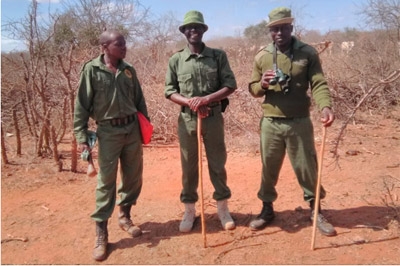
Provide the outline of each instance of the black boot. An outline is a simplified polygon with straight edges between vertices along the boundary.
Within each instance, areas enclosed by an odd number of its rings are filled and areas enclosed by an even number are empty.
[[[319,211],[317,217],[317,222],[316,224],[319,230],[323,235],[330,236],[335,236],[337,233],[335,229],[321,213],[321,211],[320,204],[318,209]],[[310,200],[311,216],[311,221],[313,222],[315,211],[314,213],[315,206],[315,202],[313,199],[311,202]]]
[[[137,226],[135,226],[130,218],[131,217],[130,215],[131,205],[127,205],[129,206],[120,206],[120,209],[118,217],[119,219],[119,225],[121,229],[127,232],[133,237],[137,237],[141,235],[142,233],[141,229]]]
[[[106,259],[107,255],[108,234],[107,225],[107,219],[106,221],[100,222],[96,222],[96,238],[95,247],[93,251],[93,258],[97,261],[102,261]]]
[[[270,202],[263,202],[263,207],[260,214],[258,215],[256,219],[251,222],[250,225],[251,230],[259,230],[263,229],[270,223],[271,223],[275,216],[274,213],[273,208],[273,204]]]

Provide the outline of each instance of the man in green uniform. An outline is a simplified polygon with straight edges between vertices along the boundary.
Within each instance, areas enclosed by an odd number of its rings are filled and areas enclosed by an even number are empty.
[[[263,207],[261,213],[249,224],[252,230],[261,230],[274,219],[273,203],[277,198],[276,184],[286,151],[298,180],[303,190],[304,200],[309,202],[311,209],[314,210],[317,175],[317,162],[312,123],[309,110],[311,101],[307,93],[308,88],[311,87],[311,94],[321,112],[321,121],[324,127],[328,127],[334,122],[334,114],[331,109],[332,104],[329,89],[323,73],[318,54],[315,49],[292,36],[293,27],[292,23],[291,10],[287,8],[276,8],[270,12],[268,26],[273,42],[258,52],[255,58],[249,89],[250,93],[255,97],[264,97],[264,102],[262,103],[263,113],[261,120],[261,140],[262,176],[261,185],[257,197],[263,201]],[[337,234],[334,228],[319,212],[317,223],[319,230],[325,235],[331,236]],[[321,198],[325,197],[325,190],[321,187]]]
[[[113,211],[116,203],[116,183],[118,166],[120,162],[121,170],[121,183],[118,189],[119,221],[119,226],[133,237],[141,235],[140,227],[134,225],[130,217],[131,206],[135,205],[142,188],[143,154],[140,130],[136,114],[138,110],[148,118],[146,103],[134,68],[123,60],[126,54],[126,47],[125,38],[118,31],[108,30],[101,34],[99,40],[103,52],[100,56],[86,63],[82,68],[76,100],[74,116],[74,133],[82,151],[90,150],[87,137],[88,123],[89,118],[95,120],[97,125],[99,173],[97,177],[96,200],[96,208],[91,217],[96,223],[96,242],[93,254],[94,259],[100,261],[106,259],[108,237],[107,222]]]
[[[185,204],[185,212],[179,228],[182,233],[191,231],[195,217],[195,204],[198,200],[198,155],[197,134],[202,134],[207,158],[210,177],[215,190],[213,197],[217,202],[218,215],[224,228],[229,230],[235,228],[235,224],[228,210],[227,201],[231,196],[231,192],[227,184],[227,175],[225,167],[227,155],[224,137],[224,124],[222,112],[225,107],[226,97],[235,91],[237,86],[235,78],[230,66],[225,52],[221,50],[207,47],[202,41],[203,34],[207,31],[208,27],[204,22],[202,13],[195,11],[190,11],[185,15],[183,24],[179,28],[180,32],[184,34],[187,40],[187,46],[170,57],[166,75],[165,94],[166,98],[181,106],[181,110],[178,120],[178,132],[181,151],[182,179],[183,188],[179,199]],[[197,115],[202,116],[202,132],[197,132]]]

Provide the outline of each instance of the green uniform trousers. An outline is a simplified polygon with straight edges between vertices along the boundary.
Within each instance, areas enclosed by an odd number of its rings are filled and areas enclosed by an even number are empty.
[[[122,206],[131,205],[135,205],[141,191],[142,185],[143,161],[143,150],[141,140],[141,135],[137,118],[133,123],[124,126],[112,127],[108,121],[98,125],[97,131],[98,141],[98,154],[99,172],[97,177],[96,200],[96,207],[95,212],[91,215],[92,219],[98,222],[105,221],[111,216],[116,204],[117,182],[117,178],[118,164],[120,164],[120,184],[118,188],[118,194],[119,198],[117,204]]]
[[[315,196],[317,181],[317,173],[318,169],[314,138],[313,126],[310,117],[294,118],[290,119],[263,117],[260,122],[261,130],[261,139],[260,144],[261,148],[262,168],[262,177],[260,189],[257,196],[264,202],[271,202],[275,201],[278,195],[275,187],[278,181],[279,173],[281,169],[286,151],[288,155],[292,166],[298,181],[304,192],[303,196],[305,201],[311,201]],[[321,199],[325,197],[326,191],[321,186]]]
[[[224,123],[223,116],[221,112],[221,106],[219,105],[210,109],[210,116],[202,119],[202,135],[207,159],[210,178],[215,190],[212,197],[217,201],[230,198],[232,193],[227,185],[227,175],[225,167],[227,156],[226,148],[224,138]],[[182,182],[183,188],[179,199],[184,203],[195,203],[198,199],[198,195],[197,190],[199,181],[198,154],[197,131],[197,117],[196,113],[191,112],[190,109],[185,107],[186,112],[181,112],[178,119],[178,131],[180,147],[182,172]]]

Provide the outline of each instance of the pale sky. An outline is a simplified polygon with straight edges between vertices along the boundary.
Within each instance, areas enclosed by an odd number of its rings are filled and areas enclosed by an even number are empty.
[[[190,10],[198,10],[202,12],[204,16],[205,22],[209,27],[206,38],[210,38],[224,36],[242,36],[245,28],[251,25],[255,25],[259,23],[263,20],[268,20],[268,14],[273,8],[281,6],[291,7],[295,17],[300,24],[308,30],[319,30],[322,34],[331,30],[342,30],[347,27],[359,29],[364,25],[357,14],[360,6],[368,0],[200,0],[139,0],[141,4],[146,7],[150,8],[150,12],[158,16],[171,12],[175,15],[179,21],[182,21],[185,13]],[[11,19],[17,19],[26,16],[31,0],[1,0],[1,18],[2,24]],[[49,12],[53,12],[62,8],[61,0],[39,0],[39,12],[46,14]],[[13,50],[20,50],[22,42],[18,40],[11,40],[6,38],[2,27],[1,42],[1,51],[6,52]]]

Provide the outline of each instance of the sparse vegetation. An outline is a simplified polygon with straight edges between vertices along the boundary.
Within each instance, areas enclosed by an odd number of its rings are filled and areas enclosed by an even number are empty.
[[[65,13],[50,14],[50,20],[44,25],[37,20],[37,1],[33,1],[25,20],[2,24],[14,37],[24,39],[28,45],[27,52],[2,54],[1,83],[2,217],[2,263],[10,264],[91,264],[89,253],[92,249],[93,225],[89,215],[96,180],[86,175],[87,162],[78,159],[77,144],[72,132],[72,113],[80,69],[85,62],[98,54],[97,35],[106,27],[117,28],[126,33],[129,46],[126,60],[134,65],[143,88],[154,129],[153,141],[144,151],[145,184],[132,216],[146,233],[139,239],[126,238],[115,223],[111,221],[112,250],[107,263],[112,264],[329,264],[392,264],[398,262],[398,240],[400,236],[400,178],[399,174],[400,92],[400,48],[399,25],[393,23],[399,20],[400,0],[369,0],[359,9],[366,22],[377,24],[369,32],[349,28],[323,33],[297,25],[295,35],[317,48],[333,95],[337,120],[329,130],[328,141],[332,164],[326,163],[323,174],[324,184],[329,194],[322,206],[340,231],[337,237],[318,239],[318,251],[307,251],[310,228],[309,213],[301,202],[302,196],[287,160],[283,166],[278,188],[281,192],[276,205],[278,217],[272,226],[257,234],[247,226],[260,206],[257,194],[261,164],[259,156],[259,123],[262,113],[260,105],[262,99],[252,98],[247,89],[255,53],[270,40],[263,29],[265,22],[249,27],[244,37],[223,37],[207,41],[207,45],[225,50],[237,79],[238,89],[230,98],[230,104],[224,116],[229,157],[227,167],[232,196],[230,205],[239,228],[229,232],[222,231],[213,204],[211,183],[206,180],[207,229],[210,246],[206,249],[199,249],[200,224],[192,234],[179,235],[178,228],[182,210],[179,203],[180,173],[179,150],[177,146],[177,123],[178,107],[164,98],[164,79],[168,59],[173,52],[184,47],[185,39],[178,31],[179,19],[169,14],[150,21],[147,8],[135,0],[79,0],[72,4],[66,0]],[[315,122],[316,145],[320,145],[319,113],[312,105],[312,117]],[[354,42],[354,47],[345,52],[341,48],[341,42]]]
[[[24,36],[29,48],[28,52],[2,54],[2,128],[5,132],[14,133],[18,122],[19,133],[14,136],[21,136],[35,143],[35,154],[39,157],[53,156],[56,144],[66,138],[71,141],[71,152],[76,151],[76,143],[71,133],[72,125],[72,113],[79,72],[84,62],[94,57],[98,52],[96,36],[106,27],[118,28],[127,34],[131,44],[126,60],[132,63],[136,69],[146,97],[152,122],[155,127],[153,143],[168,144],[176,141],[176,119],[177,109],[163,95],[165,70],[169,56],[175,51],[184,46],[184,39],[176,29],[180,22],[169,13],[158,20],[150,21],[147,16],[149,10],[136,1],[130,0],[118,1],[119,9],[112,5],[110,0],[82,1],[74,5],[66,2],[69,6],[63,14],[49,14],[52,20],[46,25],[39,25],[37,19],[37,1],[33,1],[26,20],[2,25],[16,36]],[[394,75],[400,68],[400,36],[391,34],[398,31],[398,25],[381,21],[382,27],[366,32],[349,29],[342,31],[333,31],[323,35],[313,30],[305,30],[300,24],[295,27],[303,29],[296,34],[304,41],[317,46],[318,42],[330,43],[320,54],[325,73],[331,87],[338,121],[344,121],[343,130],[349,121],[357,122],[354,116],[356,111],[385,114],[399,104],[400,86],[398,75]],[[245,31],[245,37],[227,37],[209,41],[207,45],[224,49],[227,53],[238,82],[238,89],[230,98],[230,105],[225,115],[228,145],[233,149],[246,147],[250,149],[258,149],[258,123],[261,115],[259,99],[252,98],[247,91],[248,82],[254,56],[260,47],[268,42],[268,35],[261,29],[266,26],[264,20],[258,25],[250,25]],[[381,12],[386,12],[388,4],[400,6],[399,1],[371,1],[375,10],[360,8],[363,15],[369,17],[371,23]],[[345,52],[340,49],[341,41],[351,41],[355,43],[351,50]],[[76,171],[76,156],[72,155],[71,171]],[[49,136],[54,127],[54,142]],[[338,132],[337,146],[342,132]],[[3,147],[5,152],[9,147]]]

